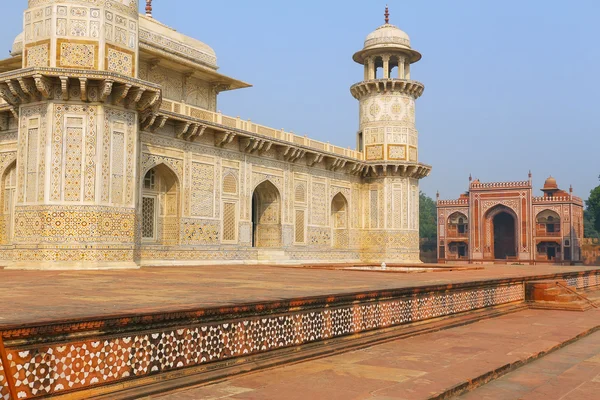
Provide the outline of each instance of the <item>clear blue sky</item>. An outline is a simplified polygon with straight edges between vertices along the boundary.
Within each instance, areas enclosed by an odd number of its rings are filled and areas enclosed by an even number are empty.
[[[433,165],[432,174],[420,182],[422,190],[433,198],[437,189],[443,198],[454,198],[467,188],[469,172],[483,181],[525,180],[531,168],[536,192],[550,173],[565,190],[572,183],[577,195],[587,199],[590,190],[598,184],[600,144],[600,67],[600,2],[596,0],[495,0],[426,0],[412,1],[388,0],[392,22],[410,35],[413,47],[423,53],[423,59],[412,67],[412,78],[425,83],[425,94],[417,101],[417,127],[419,131],[420,161]],[[385,0],[305,1],[245,0],[209,1],[187,0],[154,0],[154,15],[156,19],[208,44],[216,50],[221,72],[253,84],[252,88],[221,94],[218,107],[222,112],[343,146],[355,146],[355,135],[358,125],[358,102],[350,95],[349,87],[363,78],[363,68],[351,60],[352,54],[361,48],[366,35],[383,23]],[[8,51],[14,37],[21,29],[26,0],[5,0],[2,5],[5,21],[0,27],[0,37]]]

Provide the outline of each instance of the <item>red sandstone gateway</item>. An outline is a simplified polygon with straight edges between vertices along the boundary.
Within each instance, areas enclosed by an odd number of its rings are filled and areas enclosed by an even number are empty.
[[[469,191],[463,194],[457,200],[439,200],[439,193],[437,202],[438,216],[438,259],[440,263],[458,262],[524,264],[546,263],[561,264],[579,263],[582,259],[581,246],[583,235],[583,201],[573,195],[571,186],[568,193],[559,188],[555,179],[551,176],[546,180],[543,188],[544,196],[534,197],[530,172],[528,181],[483,183],[478,180],[470,181]]]

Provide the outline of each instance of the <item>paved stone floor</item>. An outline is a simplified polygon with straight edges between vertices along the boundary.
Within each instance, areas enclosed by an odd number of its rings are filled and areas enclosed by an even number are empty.
[[[598,269],[597,267],[519,266],[492,266],[479,270],[452,271],[417,273],[397,273],[291,268],[260,266],[203,266],[199,267],[160,267],[115,271],[26,271],[0,270],[0,329],[7,326],[34,322],[49,322],[70,318],[99,317],[125,313],[139,313],[194,309],[262,301],[272,301],[301,297],[431,285],[550,274],[568,271],[580,271]]]
[[[360,350],[235,377],[227,381],[150,398],[154,400],[223,399],[356,399],[401,400],[424,399],[443,392],[458,384],[469,381],[501,366],[523,360],[549,350],[585,332],[600,326],[600,310],[594,309],[586,312],[527,310],[437,332],[384,343]],[[501,379],[481,388],[464,398],[473,399],[516,399],[528,390],[539,391],[534,398],[558,399],[560,393],[582,393],[582,397],[568,397],[572,399],[600,398],[599,392],[589,398],[592,388],[599,388],[594,380],[600,372],[600,332],[585,340],[568,346]],[[565,390],[552,390],[564,382]],[[526,368],[536,372],[529,375]]]
[[[595,400],[600,399],[600,331],[570,345],[504,376],[460,397],[461,400],[512,400],[516,399],[539,400]]]

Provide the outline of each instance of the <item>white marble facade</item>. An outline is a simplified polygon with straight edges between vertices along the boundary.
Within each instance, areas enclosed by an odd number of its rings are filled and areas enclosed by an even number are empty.
[[[364,46],[353,58],[365,66],[364,80],[351,87],[352,94],[360,101],[360,127],[357,150],[350,150],[217,113],[217,94],[250,85],[218,73],[216,55],[209,46],[167,27],[148,16],[139,15],[137,0],[30,0],[24,15],[24,32],[16,37],[10,59],[0,61],[0,163],[3,215],[0,225],[1,263],[10,268],[124,268],[145,265],[196,265],[221,263],[382,262],[419,262],[418,220],[419,180],[430,173],[430,167],[418,162],[418,134],[415,128],[415,100],[423,93],[423,85],[410,79],[410,65],[420,58],[404,32],[387,23],[368,36]]]

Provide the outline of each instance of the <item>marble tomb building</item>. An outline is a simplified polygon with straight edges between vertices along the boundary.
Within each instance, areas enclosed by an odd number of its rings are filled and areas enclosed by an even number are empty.
[[[150,0],[146,16],[138,14],[138,0],[29,0],[23,15],[23,32],[16,37],[10,57],[0,61],[0,165],[2,217],[0,221],[0,260],[7,268],[129,268],[144,265],[196,265],[222,263],[299,262],[419,262],[419,180],[430,173],[431,167],[418,161],[418,133],[415,127],[415,102],[422,94],[425,86],[412,79],[412,65],[421,59],[406,33],[389,23],[387,12],[385,23],[367,36],[363,47],[352,59],[364,67],[363,79],[349,89],[360,105],[356,151],[216,112],[219,92],[244,88],[249,84],[219,73],[216,54],[208,45],[184,35],[152,18]]]

